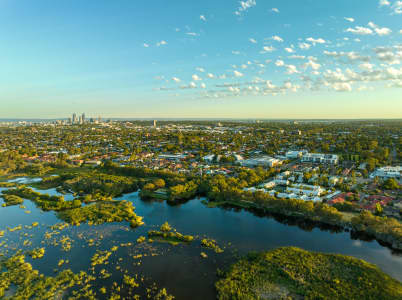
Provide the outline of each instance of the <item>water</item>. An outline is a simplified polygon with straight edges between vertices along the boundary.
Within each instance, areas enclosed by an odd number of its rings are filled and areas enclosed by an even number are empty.
[[[295,222],[288,219],[275,220],[274,218],[257,216],[250,212],[239,210],[205,207],[198,198],[184,204],[170,207],[166,202],[140,200],[137,192],[118,198],[133,201],[137,214],[144,217],[145,225],[133,230],[125,222],[95,226],[83,225],[62,230],[54,239],[59,241],[62,236],[69,236],[72,240],[71,250],[66,252],[49,240],[43,238],[46,231],[51,231],[49,226],[60,222],[55,212],[42,212],[30,201],[24,201],[25,209],[15,206],[4,208],[0,206],[0,230],[19,225],[29,225],[37,220],[41,225],[36,228],[13,232],[7,232],[0,242],[6,240],[10,247],[27,250],[37,247],[46,247],[46,253],[43,259],[33,261],[27,258],[37,270],[47,275],[53,275],[59,259],[70,260],[68,264],[58,269],[70,268],[75,272],[82,270],[87,271],[90,266],[90,259],[97,249],[106,250],[117,244],[132,242],[133,246],[121,247],[111,256],[109,266],[96,266],[97,270],[104,268],[113,275],[110,279],[96,281],[96,288],[111,285],[113,281],[121,282],[121,272],[116,270],[117,266],[132,275],[137,274],[143,276],[146,284],[156,283],[158,287],[165,288],[178,299],[216,299],[214,286],[217,268],[223,268],[236,260],[237,255],[242,255],[250,251],[264,251],[283,246],[296,246],[308,250],[349,255],[374,263],[391,276],[402,282],[402,256],[379,244],[375,241],[354,240],[348,232],[337,232],[333,228],[325,230],[300,222],[299,226],[286,224]],[[136,241],[139,236],[146,236],[147,231],[159,226],[167,220],[180,233],[215,239],[221,247],[225,247],[225,253],[217,254],[210,250],[201,248],[199,239],[190,245],[175,246],[159,243],[137,245]],[[43,192],[59,196],[54,188]],[[199,256],[201,251],[208,253],[208,258],[204,259]],[[132,258],[139,253],[149,255],[138,259]],[[89,246],[88,239],[96,240],[96,246]],[[28,239],[32,245],[23,246],[23,241]],[[143,295],[146,291],[140,287],[137,292]],[[65,195],[66,199],[72,199],[72,195]],[[0,252],[7,251],[0,247]],[[32,211],[28,215],[25,210]],[[122,295],[127,292],[123,288]],[[27,238],[24,233],[31,235]]]

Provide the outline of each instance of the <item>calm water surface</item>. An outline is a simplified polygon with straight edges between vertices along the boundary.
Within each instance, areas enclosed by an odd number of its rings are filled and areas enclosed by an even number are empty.
[[[402,255],[380,245],[375,241],[353,240],[349,232],[338,232],[322,229],[305,224],[291,225],[284,223],[293,223],[287,219],[278,221],[271,217],[261,217],[246,211],[217,208],[206,208],[198,198],[178,206],[171,206],[164,202],[139,200],[138,193],[132,193],[117,199],[125,199],[134,203],[137,215],[144,216],[145,225],[133,230],[125,223],[115,223],[96,226],[82,225],[61,230],[60,234],[51,239],[44,239],[44,233],[52,231],[49,226],[60,222],[55,212],[43,212],[27,199],[24,203],[27,209],[22,209],[18,206],[0,208],[0,231],[20,225],[29,225],[36,221],[41,224],[36,228],[12,232],[7,232],[0,242],[7,241],[8,248],[0,247],[0,252],[12,255],[17,249],[30,250],[36,247],[46,247],[46,253],[43,259],[33,261],[27,258],[37,270],[47,275],[53,275],[58,262],[62,258],[70,262],[58,269],[70,268],[75,272],[82,270],[87,271],[90,266],[90,259],[97,249],[107,250],[116,245],[131,242],[132,246],[120,246],[117,252],[111,256],[109,266],[97,266],[98,270],[105,268],[112,274],[111,278],[97,281],[95,285],[99,287],[111,285],[113,281],[121,282],[121,271],[117,271],[116,266],[131,275],[138,274],[144,277],[146,284],[156,283],[158,287],[165,288],[178,299],[212,299],[216,297],[214,287],[216,268],[223,268],[236,260],[237,256],[252,251],[264,251],[283,246],[296,246],[309,250],[350,255],[378,265],[381,269],[402,282]],[[180,233],[215,239],[225,252],[217,255],[211,250],[201,248],[199,240],[189,245],[174,246],[162,243],[144,244],[138,245],[135,240],[140,236],[146,236],[147,231],[159,226],[167,220]],[[64,236],[71,237],[71,251],[62,251],[60,244],[54,244]],[[54,189],[39,192],[59,195]],[[200,256],[201,251],[208,253],[208,258],[203,260]],[[148,254],[139,260],[132,257],[138,254]],[[89,239],[95,240],[95,246],[88,245]],[[73,195],[64,195],[67,200],[73,199]],[[140,288],[138,293],[145,294],[144,288]],[[27,239],[31,244],[23,244]]]

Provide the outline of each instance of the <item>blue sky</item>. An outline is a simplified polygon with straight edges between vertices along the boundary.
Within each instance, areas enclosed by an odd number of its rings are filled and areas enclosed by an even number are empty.
[[[96,0],[79,1],[25,0],[0,0],[0,118],[55,118],[68,116],[73,112],[85,112],[90,116],[120,117],[257,118],[402,118],[402,1],[386,0],[300,0],[192,1],[178,0],[118,1]]]

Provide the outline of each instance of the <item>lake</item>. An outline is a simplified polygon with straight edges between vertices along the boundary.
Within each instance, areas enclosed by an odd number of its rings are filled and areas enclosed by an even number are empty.
[[[139,198],[138,193],[132,193],[116,199],[123,199],[133,202],[136,214],[144,217],[145,225],[135,229],[130,228],[127,223],[112,223],[96,226],[82,225],[61,230],[50,238],[44,238],[45,234],[54,231],[48,227],[60,222],[55,212],[43,212],[30,201],[25,200],[26,209],[22,209],[18,206],[0,207],[0,230],[6,230],[4,237],[0,238],[0,242],[6,241],[7,248],[2,244],[0,251],[8,255],[13,254],[17,249],[28,250],[38,247],[46,247],[46,255],[40,260],[25,259],[36,269],[48,276],[54,276],[54,269],[61,270],[69,268],[76,272],[90,269],[91,258],[97,250],[109,250],[113,246],[119,246],[118,250],[110,257],[108,265],[95,266],[95,270],[105,269],[112,276],[105,279],[98,278],[95,283],[96,288],[111,286],[114,281],[121,282],[123,274],[137,275],[143,279],[144,285],[137,289],[140,295],[146,295],[145,287],[155,285],[159,288],[165,288],[178,299],[216,299],[214,286],[217,268],[224,268],[236,260],[239,255],[243,255],[250,251],[264,251],[283,246],[295,246],[308,250],[349,255],[374,263],[391,276],[402,282],[402,255],[382,246],[376,241],[366,241],[352,238],[349,232],[336,232],[335,228],[321,228],[295,220],[265,216],[258,216],[249,211],[218,208],[209,208],[202,204],[199,198],[180,205],[172,206],[160,201],[144,201]],[[145,236],[148,230],[157,228],[167,220],[180,233],[200,237],[190,245],[184,244],[176,246],[165,243],[152,243],[136,244],[137,237]],[[226,250],[221,254],[217,254],[210,250],[201,247],[199,239],[205,237],[215,239],[220,247]],[[20,231],[8,232],[7,227],[30,225],[34,222],[39,222],[40,226],[33,228],[24,228]],[[67,236],[72,249],[64,252],[62,239]],[[54,189],[37,191],[54,195],[61,195]],[[59,259],[70,260],[67,264],[57,267]],[[200,252],[207,252],[208,258],[201,258]],[[73,195],[65,195],[65,199],[72,199]],[[128,296],[127,291],[121,290],[122,295]]]

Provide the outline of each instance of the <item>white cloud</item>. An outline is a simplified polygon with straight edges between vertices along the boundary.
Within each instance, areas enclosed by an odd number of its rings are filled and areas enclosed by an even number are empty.
[[[392,81],[392,83],[387,86],[390,87],[402,88],[402,80],[396,80]]]
[[[344,17],[345,20],[349,22],[353,22],[352,23],[356,20],[354,18]]]
[[[377,55],[377,58],[381,61],[386,63],[390,65],[394,65],[399,64],[401,63],[402,55],[402,51],[396,51],[396,53],[393,52],[394,49],[393,48],[385,47],[378,47],[374,49],[374,51]]]
[[[335,91],[344,92],[348,92],[352,91],[352,88],[350,83],[334,83],[332,86]]]
[[[235,77],[240,77],[244,76],[244,74],[236,70],[234,71],[233,72]]]
[[[205,69],[200,67],[197,67],[196,70],[200,72],[205,72]]]
[[[264,46],[263,48],[264,52],[272,52],[276,50],[274,47],[270,46]]]
[[[157,43],[157,45],[158,47],[163,45],[167,45],[167,42],[163,40]]]
[[[211,78],[215,78],[215,75],[211,73],[209,73],[208,72],[207,77],[213,79]]]
[[[385,27],[383,28],[378,27],[377,25],[372,22],[369,22],[368,25],[370,27],[380,36],[388,35],[393,31],[390,29]]]
[[[280,66],[284,66],[285,65],[283,60],[277,60],[275,63],[275,65],[279,67]]]
[[[321,38],[315,39],[311,37],[309,38],[307,38],[306,41],[311,42],[313,45],[318,44],[323,44],[327,42],[325,40]]]
[[[402,28],[399,32],[399,34],[402,34]]]
[[[304,59],[307,57],[300,55],[293,55],[288,57],[291,59]]]
[[[379,5],[380,7],[385,6],[389,6],[390,4],[391,3],[387,0],[380,0],[379,3]]]
[[[363,63],[359,65],[359,68],[364,71],[371,72],[373,69],[374,65],[369,63]]]
[[[396,14],[402,14],[402,1],[396,1],[392,6],[393,12]]]
[[[278,42],[283,42],[284,41],[281,37],[277,36],[272,36],[272,38],[271,39]]]
[[[190,82],[190,85],[189,83],[190,88],[196,88],[197,86],[194,82]]]
[[[285,51],[289,53],[293,53],[295,51],[291,48],[285,48]]]
[[[356,26],[355,28],[347,28],[346,31],[354,34],[363,35],[369,35],[373,34],[373,31],[369,28],[364,27],[360,26]]]
[[[178,83],[182,81],[178,78],[176,77],[175,77],[173,77],[172,80]]]
[[[200,15],[200,20],[204,21],[205,23],[207,21],[205,16],[204,15]]]
[[[316,71],[320,69],[321,67],[321,65],[315,61],[317,60],[310,57],[308,62],[303,65],[304,68],[310,67],[312,69]]]
[[[397,78],[401,76],[402,74],[402,68],[398,69],[392,68],[394,67],[390,67],[386,69],[387,74],[394,78]]]
[[[256,6],[256,0],[248,0],[246,1],[240,1],[240,6],[235,13],[237,15],[241,15],[242,12],[244,12],[253,7]]]
[[[203,79],[201,78],[196,74],[194,74],[193,76],[192,74],[192,79],[195,81],[199,81]]]
[[[307,43],[302,42],[304,43],[299,43],[299,48],[303,50],[307,50],[310,49],[311,45]]]
[[[299,73],[296,67],[297,66],[291,65],[286,65],[287,70],[286,73],[289,74]]]
[[[251,38],[248,40],[252,43],[256,44],[258,42],[253,38]]]
[[[279,13],[280,12],[278,8],[272,8],[271,11],[277,13]]]
[[[148,48],[150,45],[146,43],[145,43],[142,45],[146,48]]]
[[[205,89],[206,88],[206,84],[205,83],[201,83],[200,87],[203,89]]]
[[[194,32],[187,32],[186,35],[193,36],[198,36],[198,34]]]

